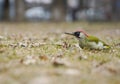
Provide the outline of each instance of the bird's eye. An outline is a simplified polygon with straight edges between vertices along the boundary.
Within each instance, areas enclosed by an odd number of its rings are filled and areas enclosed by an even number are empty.
[[[81,36],[80,35],[80,32],[76,32],[73,34],[77,37]]]

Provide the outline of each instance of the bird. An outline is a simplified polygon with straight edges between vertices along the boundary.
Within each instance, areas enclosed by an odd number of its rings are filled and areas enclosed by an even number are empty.
[[[65,34],[71,35],[76,37],[77,38],[79,42],[79,46],[83,49],[93,49],[97,50],[110,49],[110,46],[103,41],[98,38],[95,36],[88,35],[85,31],[81,30],[77,31],[76,31],[72,33],[69,33],[65,32]]]

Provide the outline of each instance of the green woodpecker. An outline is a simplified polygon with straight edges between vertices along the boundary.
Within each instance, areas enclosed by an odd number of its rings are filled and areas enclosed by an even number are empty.
[[[96,49],[100,50],[105,49],[109,49],[110,47],[110,46],[106,44],[106,43],[94,36],[91,36],[85,33],[84,31],[80,30],[81,31],[77,31],[72,33],[64,33],[66,34],[75,36],[79,41],[79,45],[83,50],[83,48],[92,49]]]

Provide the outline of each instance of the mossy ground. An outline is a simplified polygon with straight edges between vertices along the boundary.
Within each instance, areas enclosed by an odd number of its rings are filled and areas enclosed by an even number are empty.
[[[93,23],[81,22],[78,22],[74,23],[0,23],[0,84],[120,84],[120,23],[110,22],[102,23],[104,22]],[[89,34],[97,36],[108,44],[112,46],[110,50],[101,51],[91,50],[82,50],[78,47],[78,43],[77,39],[71,36],[65,35],[64,32],[72,32],[80,29],[84,30]]]

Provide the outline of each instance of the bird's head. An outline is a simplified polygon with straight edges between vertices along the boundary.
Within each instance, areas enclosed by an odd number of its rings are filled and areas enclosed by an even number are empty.
[[[64,33],[66,34],[75,36],[77,38],[84,38],[88,37],[88,33],[87,35],[83,30],[78,30],[80,31],[76,31],[72,33]]]

